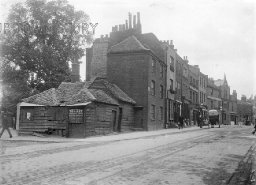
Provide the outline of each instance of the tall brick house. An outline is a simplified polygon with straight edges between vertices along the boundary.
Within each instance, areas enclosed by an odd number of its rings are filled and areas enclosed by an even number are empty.
[[[129,20],[125,20],[125,24],[116,25],[112,27],[112,32],[109,33],[111,34],[102,35],[94,41],[92,47],[86,49],[86,81],[91,81],[95,79],[97,77],[106,77],[107,67],[107,53],[111,46],[112,46],[120,42],[126,38],[132,35],[141,35],[142,31],[140,19],[140,14],[138,11],[137,16],[130,13],[128,14],[129,18]]]
[[[166,119],[166,127],[173,127],[174,125],[174,107],[175,97],[176,73],[175,68],[176,54],[172,39],[171,41],[167,40],[169,41],[160,41],[162,42],[162,46],[166,53],[165,57],[167,69],[166,76]]]
[[[190,105],[190,120],[193,121],[194,124],[197,124],[197,119],[199,114],[198,110],[199,104],[198,98],[199,90],[198,83],[199,75],[200,71],[198,66],[196,65],[189,65],[189,91],[191,104]]]
[[[132,98],[136,101],[137,109],[135,112],[135,124],[137,127],[141,127],[146,130],[151,130],[162,129],[165,125],[165,119],[164,112],[165,108],[166,86],[166,65],[164,61],[164,52],[159,41],[154,34],[150,33],[147,34],[133,35],[114,45],[109,50],[107,60],[107,79],[112,83],[117,85]]]

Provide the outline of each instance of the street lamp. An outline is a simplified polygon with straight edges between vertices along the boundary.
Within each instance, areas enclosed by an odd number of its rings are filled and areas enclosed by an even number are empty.
[[[220,106],[221,116],[221,122],[223,125],[223,119],[222,106]]]

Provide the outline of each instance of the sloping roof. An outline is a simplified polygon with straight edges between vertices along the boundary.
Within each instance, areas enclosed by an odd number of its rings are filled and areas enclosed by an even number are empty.
[[[145,48],[137,38],[133,35],[125,39],[119,43],[115,45],[114,45],[110,48],[109,52],[113,53],[114,52],[124,52],[141,51],[149,51],[149,49]]]
[[[156,36],[152,33],[148,33],[144,34],[140,34],[136,35],[137,39],[147,48],[151,50],[154,55],[156,55],[160,60],[164,62],[165,60],[165,53],[161,45],[161,43]]]
[[[86,83],[76,82],[78,83],[72,83],[64,82],[59,85],[58,89],[53,88],[48,90],[47,90],[35,95],[22,100],[22,101],[26,103],[30,103],[40,105],[50,106],[67,105],[73,105],[73,104],[90,102],[94,101],[104,103],[116,105],[118,105],[118,102],[112,98],[102,90],[90,89],[87,88],[88,84]]]
[[[59,105],[58,93],[57,92],[55,88],[50,88],[52,89],[47,90],[35,95],[29,97],[22,100],[23,102],[37,104],[49,106],[54,106]]]
[[[101,78],[96,78],[89,88],[90,89],[98,89],[105,90],[116,99],[125,102],[133,104],[136,104],[136,102],[131,98],[123,91],[116,85],[109,82],[105,79]]]
[[[153,33],[148,33],[144,34],[137,34],[127,37],[111,46],[109,50],[110,53],[121,52],[141,51],[150,51],[157,57],[162,61],[165,61],[165,54],[160,41],[158,39]]]
[[[118,102],[109,96],[103,91],[98,89],[89,89],[90,93],[95,97],[95,101],[97,102],[106,103],[108,104],[119,105]]]

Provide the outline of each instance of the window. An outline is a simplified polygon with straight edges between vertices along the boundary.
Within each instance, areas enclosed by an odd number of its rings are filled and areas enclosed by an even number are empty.
[[[164,68],[162,64],[160,64],[160,77],[163,78],[164,76],[164,69],[162,68]]]
[[[196,100],[196,104],[198,101],[198,95],[199,94],[195,93]]]
[[[160,85],[160,97],[162,100],[164,96],[164,92],[163,85]]]
[[[160,120],[163,120],[163,107],[160,107]]]
[[[211,108],[215,108],[213,106],[213,101],[211,99]]]
[[[192,100],[192,91],[190,89],[190,100]]]
[[[211,89],[211,95],[213,95],[213,89]]]
[[[156,60],[154,59],[152,59],[152,72],[155,73],[156,71]]]
[[[207,101],[206,100],[206,95],[205,94],[203,95],[204,101],[203,102]]]
[[[173,81],[174,80],[170,79],[170,90],[173,90]]]
[[[170,66],[170,70],[174,72],[174,59],[171,55],[170,57],[171,59]]]
[[[151,105],[151,112],[150,110],[151,114],[151,120],[155,120],[155,105]]]
[[[154,96],[155,96],[155,81],[152,80],[151,83],[151,95]]]

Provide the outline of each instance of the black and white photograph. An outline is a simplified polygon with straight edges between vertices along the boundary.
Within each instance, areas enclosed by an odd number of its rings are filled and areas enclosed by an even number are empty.
[[[256,0],[0,0],[0,185],[256,185]]]

